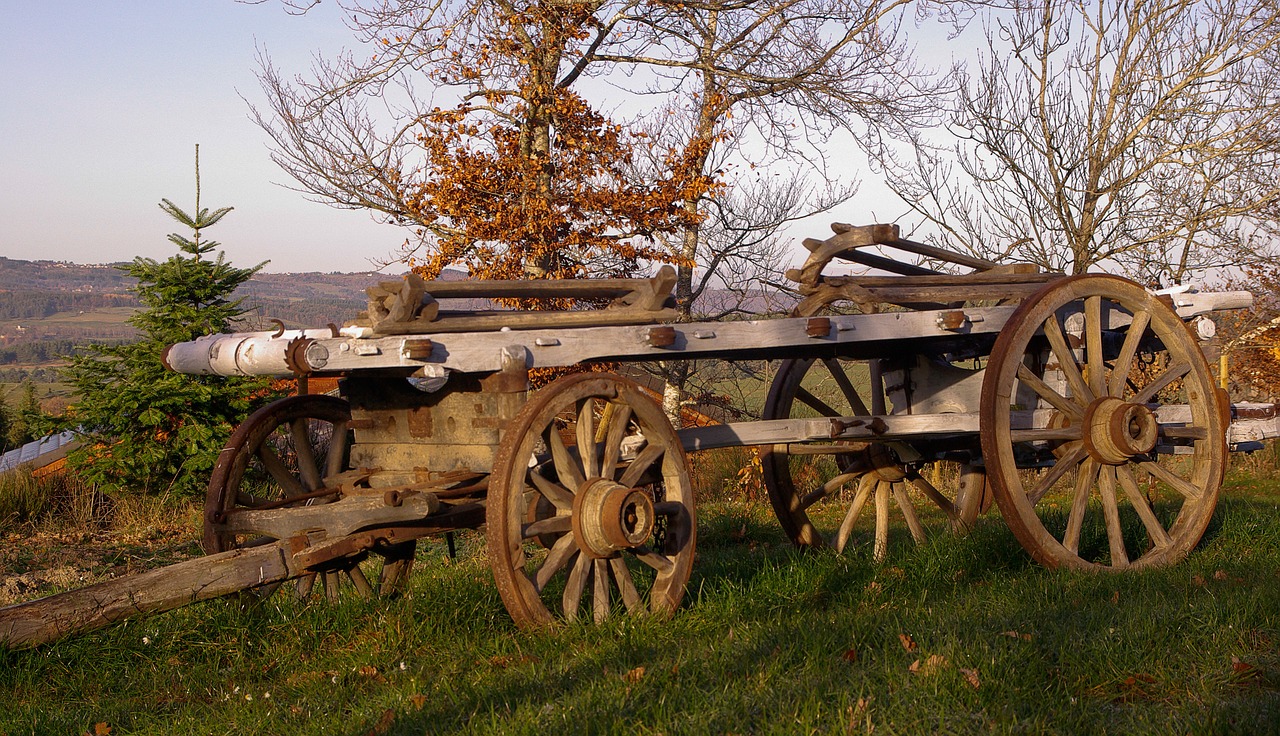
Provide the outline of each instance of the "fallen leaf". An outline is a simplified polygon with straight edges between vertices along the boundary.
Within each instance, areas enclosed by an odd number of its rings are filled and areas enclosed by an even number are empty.
[[[94,736],[107,736],[111,733],[112,729],[106,722],[99,722],[94,724]]]
[[[980,688],[980,681],[977,671],[973,669],[961,668],[959,671],[965,679],[975,690]]]
[[[908,669],[912,674],[922,676],[930,676],[945,668],[950,664],[947,658],[941,655],[935,654],[922,661],[918,659],[911,664]]]
[[[1232,656],[1232,671],[1234,676],[1239,679],[1249,679],[1256,676],[1258,672],[1255,666],[1241,660],[1238,657]]]
[[[639,666],[625,673],[623,679],[629,684],[637,684],[644,676],[647,669],[643,666]]]
[[[371,678],[378,676],[378,671],[376,667],[369,665],[364,665],[359,668],[358,673],[362,676]]]
[[[415,694],[409,698],[410,702],[416,710],[420,710],[424,707],[427,697],[422,694]]]
[[[909,635],[904,633],[900,633],[899,637],[902,647],[907,651],[914,651],[917,649],[917,645],[913,638]]]
[[[857,662],[859,658],[859,655],[857,650],[853,648],[848,648],[842,655],[843,661],[851,663]]]
[[[1223,570],[1219,569],[1214,572],[1213,577],[1216,580],[1228,580],[1228,575]]]
[[[395,710],[388,708],[382,714],[377,722],[366,734],[366,736],[382,736],[389,732],[394,723],[395,717]]]
[[[1205,578],[1198,574],[1194,574],[1191,579],[1194,585],[1199,586],[1205,586],[1206,582]]]
[[[1119,602],[1119,598],[1120,594],[1118,589],[1113,594],[1111,601],[1113,605],[1117,605]]]

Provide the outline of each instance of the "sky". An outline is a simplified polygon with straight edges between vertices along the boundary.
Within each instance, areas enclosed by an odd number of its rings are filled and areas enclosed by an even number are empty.
[[[263,100],[255,74],[255,49],[264,47],[283,69],[302,72],[309,68],[312,51],[333,52],[354,43],[332,2],[323,3],[305,16],[290,16],[276,0],[252,6],[229,0],[123,0],[119,2],[46,0],[27,2],[3,0],[4,22],[0,26],[0,199],[0,257],[107,264],[140,256],[164,259],[176,252],[165,235],[182,229],[157,207],[163,197],[189,212],[194,206],[194,148],[200,143],[203,206],[236,208],[206,235],[220,242],[229,262],[242,267],[268,260],[267,272],[364,271],[396,251],[406,232],[377,222],[367,212],[332,209],[285,187],[291,181],[270,159],[266,136],[248,117],[248,102]]]
[[[257,48],[265,49],[282,71],[306,72],[316,51],[328,56],[355,45],[334,1],[323,2],[303,16],[289,15],[278,0],[252,5],[229,0],[0,1],[5,21],[0,27],[0,203],[0,257],[105,264],[141,256],[164,259],[176,252],[165,236],[181,228],[157,207],[162,197],[189,211],[194,205],[194,146],[200,144],[203,206],[236,208],[206,235],[220,242],[228,260],[239,267],[268,261],[267,272],[366,271],[396,253],[407,232],[375,221],[369,212],[336,209],[307,199],[271,160],[267,137],[249,118],[249,104],[264,100],[255,75]],[[869,204],[864,193],[836,213],[821,216],[795,236],[827,237],[829,220],[868,223],[896,208]],[[863,192],[874,192],[864,175]]]

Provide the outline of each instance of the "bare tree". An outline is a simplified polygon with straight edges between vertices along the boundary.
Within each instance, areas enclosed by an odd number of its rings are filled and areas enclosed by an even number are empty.
[[[1280,44],[1280,15],[1274,0],[1047,0],[987,16],[986,46],[971,70],[955,70],[957,93],[950,99],[946,130],[917,133],[909,138],[909,152],[882,150],[888,183],[910,208],[934,228],[937,241],[992,258],[1013,258],[1076,274],[1097,267],[1120,269],[1150,282],[1180,283],[1201,271],[1268,258],[1280,188],[1271,173],[1280,161],[1275,133],[1280,115],[1280,87],[1275,60]]]

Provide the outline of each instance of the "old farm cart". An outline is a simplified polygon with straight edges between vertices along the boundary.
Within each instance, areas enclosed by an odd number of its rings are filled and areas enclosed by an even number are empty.
[[[64,623],[29,636],[33,641],[139,610],[155,610],[242,588],[333,596],[344,584],[366,594],[397,589],[406,580],[417,538],[485,524],[494,578],[510,614],[523,627],[623,610],[669,614],[679,605],[693,560],[697,524],[686,452],[732,446],[759,446],[770,497],[784,531],[800,546],[845,545],[867,535],[877,558],[883,556],[894,513],[919,540],[930,517],[963,529],[992,495],[1017,538],[1044,565],[1107,569],[1159,565],[1179,560],[1198,542],[1213,512],[1226,460],[1230,408],[1215,387],[1198,340],[1213,331],[1204,314],[1248,305],[1248,293],[1157,296],[1125,279],[1102,275],[1067,277],[977,259],[901,239],[895,225],[835,226],[832,238],[806,241],[811,257],[789,274],[804,296],[792,317],[756,321],[671,323],[669,269],[652,279],[572,282],[424,282],[413,277],[370,289],[370,310],[346,328],[210,336],[171,347],[165,359],[173,370],[196,374],[343,377],[340,397],[303,395],[260,409],[235,431],[210,480],[203,545],[222,568],[194,560],[182,584],[156,570],[157,585],[134,583],[127,611],[75,618],[61,605]],[[673,430],[653,397],[630,380],[608,373],[574,373],[528,393],[529,370],[582,364],[693,358],[780,359],[760,421]],[[451,299],[550,296],[610,300],[603,310],[548,313],[444,309]],[[968,271],[951,275],[872,252],[891,248]],[[938,484],[920,470],[942,459],[959,463],[959,481]],[[832,276],[831,262],[861,264],[890,276]],[[872,533],[853,535],[865,510]]]

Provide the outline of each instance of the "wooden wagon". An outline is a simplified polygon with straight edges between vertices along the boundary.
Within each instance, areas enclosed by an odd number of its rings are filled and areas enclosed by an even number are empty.
[[[1157,295],[1118,276],[1045,274],[1025,265],[1002,265],[901,239],[896,225],[835,226],[832,238],[805,241],[811,256],[789,274],[803,297],[790,317],[728,322],[673,323],[670,269],[651,279],[544,282],[423,281],[413,276],[370,289],[370,309],[350,326],[211,336],[170,347],[165,360],[173,370],[194,374],[341,377],[341,396],[299,395],[262,408],[235,430],[211,477],[204,518],[206,557],[103,586],[0,610],[0,640],[29,644],[129,615],[242,590],[336,596],[344,585],[368,595],[402,588],[420,538],[485,525],[489,559],[503,600],[517,624],[528,626],[626,611],[670,615],[679,605],[693,564],[697,523],[687,452],[734,446],[758,447],[768,491],[782,528],[797,545],[846,549],[865,510],[873,554],[883,558],[895,512],[918,540],[930,515],[959,530],[972,524],[991,496],[1027,552],[1046,565],[1109,570],[1174,563],[1197,544],[1213,514],[1226,462],[1232,408],[1213,381],[1199,341],[1213,332],[1207,313],[1249,305],[1248,293]],[[576,372],[529,392],[531,369],[690,359],[779,360],[760,420],[675,430],[652,395],[631,380],[606,372]],[[549,313],[448,307],[452,300],[549,297],[604,300],[605,309]],[[956,482],[938,483],[921,470],[945,460],[960,468]],[[880,254],[895,249],[962,274],[943,272]],[[861,265],[890,275],[835,275],[832,263]]]

